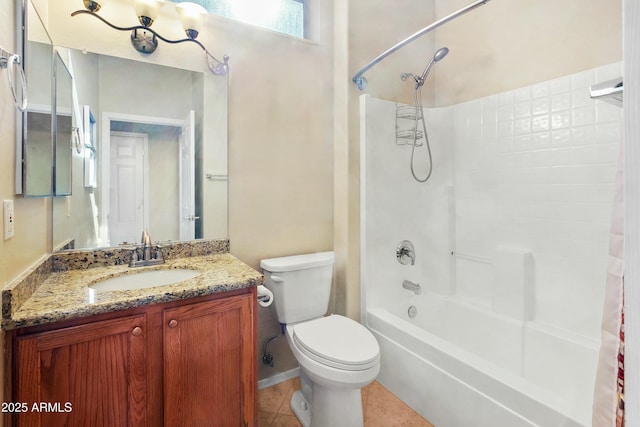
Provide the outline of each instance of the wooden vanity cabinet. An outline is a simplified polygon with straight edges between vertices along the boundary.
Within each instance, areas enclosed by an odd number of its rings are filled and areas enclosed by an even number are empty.
[[[245,366],[247,360],[255,360],[256,349],[249,338],[252,334],[251,307],[254,301],[246,298],[235,298],[179,307],[164,311],[164,426],[252,426],[255,415],[255,390],[257,382],[251,373],[256,365]]]
[[[146,328],[144,315],[107,320],[84,325],[30,335],[18,338],[16,347],[17,363],[16,393],[12,402],[23,405],[16,417],[20,426],[87,426],[91,425],[132,426],[145,425],[147,372],[145,359],[146,351],[144,332]]]
[[[33,328],[10,333],[13,347],[12,377],[12,385],[5,394],[5,402],[26,403],[26,410],[5,415],[5,426],[109,426],[215,426],[257,426],[257,386],[255,288],[248,289],[177,302],[153,305],[85,319],[84,323],[33,332]]]

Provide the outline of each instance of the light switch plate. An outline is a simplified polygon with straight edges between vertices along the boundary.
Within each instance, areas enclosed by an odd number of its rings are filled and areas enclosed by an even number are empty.
[[[13,200],[3,200],[4,212],[4,240],[8,240],[14,236],[15,217],[14,208],[14,204]]]

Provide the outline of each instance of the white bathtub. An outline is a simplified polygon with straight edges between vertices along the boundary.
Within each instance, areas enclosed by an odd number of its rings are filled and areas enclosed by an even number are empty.
[[[598,354],[598,342],[581,337],[571,336],[563,331],[543,327],[532,322],[520,322],[467,303],[456,298],[427,292],[387,308],[373,308],[366,312],[366,323],[381,344],[381,372],[378,380],[385,386],[438,427],[555,426],[577,427],[590,425],[592,393]],[[412,319],[407,315],[410,304],[417,308],[417,316]]]

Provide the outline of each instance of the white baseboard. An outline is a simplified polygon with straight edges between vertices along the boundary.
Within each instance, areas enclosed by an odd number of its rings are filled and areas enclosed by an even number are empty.
[[[258,389],[262,389],[288,380],[299,376],[300,367],[299,367],[286,371],[258,381]]]

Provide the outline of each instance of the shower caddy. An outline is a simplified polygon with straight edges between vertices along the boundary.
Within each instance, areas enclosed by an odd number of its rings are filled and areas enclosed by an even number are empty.
[[[417,129],[418,122],[423,119],[421,110],[412,105],[396,104],[396,145],[409,145],[414,144],[415,139],[415,146],[422,146],[424,142],[424,135],[423,131]]]

